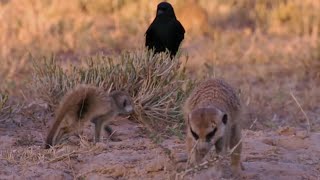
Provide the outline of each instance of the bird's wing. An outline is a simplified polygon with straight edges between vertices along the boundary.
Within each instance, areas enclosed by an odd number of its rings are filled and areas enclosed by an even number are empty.
[[[183,40],[184,38],[185,29],[184,28],[181,23],[177,20],[175,24],[176,26],[175,30],[176,28],[176,34],[179,41],[179,42]]]
[[[172,48],[174,49],[172,49],[174,53],[172,54],[175,54],[178,50],[182,40],[184,39],[184,36],[185,30],[181,23],[177,20],[176,19],[173,23],[174,29],[173,27],[174,33],[174,39],[173,43],[174,41],[174,46]]]
[[[152,23],[147,30],[145,34],[146,38],[145,42],[145,46],[150,47],[152,46],[152,44],[153,38],[152,40],[153,34],[153,30],[152,26],[153,28]]]

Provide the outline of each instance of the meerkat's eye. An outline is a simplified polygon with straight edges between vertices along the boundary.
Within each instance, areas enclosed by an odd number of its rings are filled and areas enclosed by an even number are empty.
[[[209,142],[215,134],[217,130],[217,128],[214,128],[213,131],[212,131],[206,135],[206,141]]]
[[[195,139],[196,140],[200,139],[199,138],[199,137],[190,127],[190,130],[192,134],[192,135]]]
[[[223,124],[226,124],[228,120],[228,118],[227,114],[224,114],[222,120]]]

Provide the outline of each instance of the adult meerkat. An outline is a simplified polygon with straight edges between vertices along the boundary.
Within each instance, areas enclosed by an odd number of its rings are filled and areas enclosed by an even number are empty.
[[[177,6],[176,11],[177,16],[180,20],[181,24],[183,24],[184,27],[187,34],[197,35],[204,34],[208,34],[210,30],[209,20],[209,16],[205,9],[201,6],[198,0],[183,0],[185,1],[181,1],[177,2]]]
[[[230,85],[221,79],[209,79],[199,84],[191,93],[185,103],[183,108],[187,132],[186,143],[191,164],[199,163],[212,147],[215,146],[216,152],[219,153],[226,153],[229,147],[231,149],[236,146],[236,147],[231,156],[231,167],[235,175],[237,174],[242,170],[241,157],[242,145],[240,141],[241,137],[240,117],[241,113],[241,105],[240,100],[235,91]]]
[[[84,127],[85,124],[90,121],[95,124],[95,142],[100,142],[100,135],[103,128],[107,131],[110,135],[112,131],[110,127],[107,126],[107,123],[117,116],[120,115],[120,116],[129,115],[134,111],[134,104],[129,94],[123,91],[114,91],[109,94],[106,93],[102,90],[94,86],[81,84],[77,86],[73,89],[68,92],[63,98],[56,111],[55,115],[55,119],[53,124],[47,136],[45,148],[47,149],[56,144],[66,135],[74,132]]]

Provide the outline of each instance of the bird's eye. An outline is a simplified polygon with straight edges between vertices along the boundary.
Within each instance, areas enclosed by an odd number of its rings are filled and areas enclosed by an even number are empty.
[[[195,139],[196,140],[200,139],[199,138],[199,137],[190,127],[190,130],[192,134],[192,135]]]
[[[206,135],[206,141],[209,142],[215,134],[217,130],[217,128],[214,128],[211,132]]]

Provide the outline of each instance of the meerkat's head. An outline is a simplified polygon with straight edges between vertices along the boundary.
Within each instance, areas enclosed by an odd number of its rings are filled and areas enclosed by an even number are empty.
[[[188,121],[188,127],[187,131],[189,136],[192,136],[194,146],[194,152],[196,156],[195,160],[200,161],[208,152],[212,146],[218,144],[222,143],[222,139],[228,119],[227,114],[223,113],[219,109],[212,107],[207,107],[203,108],[199,108],[194,110],[189,114]],[[220,147],[222,145],[217,145]]]
[[[115,107],[118,111],[118,115],[129,115],[133,113],[134,111],[134,104],[133,100],[129,94],[127,92],[123,91],[114,91],[110,93],[110,97],[114,100],[115,104]]]

